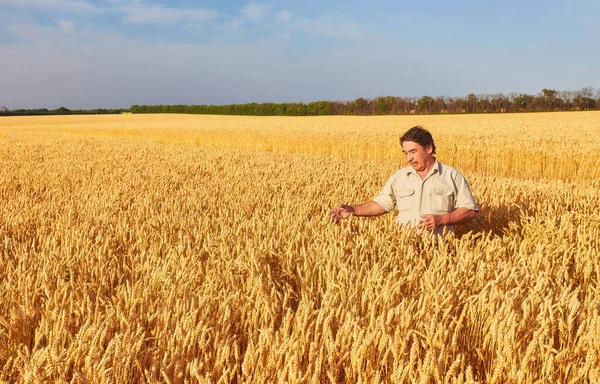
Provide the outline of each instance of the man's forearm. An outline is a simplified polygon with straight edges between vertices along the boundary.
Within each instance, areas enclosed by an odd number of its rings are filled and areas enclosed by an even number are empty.
[[[377,216],[386,213],[385,209],[379,204],[374,201],[370,201],[362,204],[353,205],[354,211],[354,215],[359,216]]]
[[[447,214],[442,215],[442,225],[451,225],[460,224],[465,222],[475,217],[476,211],[466,208],[457,208],[456,210]]]

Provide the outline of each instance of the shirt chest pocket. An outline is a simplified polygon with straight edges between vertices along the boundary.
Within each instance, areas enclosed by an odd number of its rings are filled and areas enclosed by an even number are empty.
[[[445,185],[437,185],[433,190],[430,195],[431,199],[431,209],[436,213],[448,213],[454,210],[455,200],[455,195],[454,190],[452,187]]]
[[[397,207],[400,212],[410,210],[414,203],[415,197],[415,189],[403,189],[398,191],[396,195],[396,199]]]

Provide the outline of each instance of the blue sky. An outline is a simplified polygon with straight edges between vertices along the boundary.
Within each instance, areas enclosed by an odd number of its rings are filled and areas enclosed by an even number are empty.
[[[597,0],[547,1],[412,1],[274,1],[48,0],[0,0],[0,104],[10,108],[119,108],[137,104],[221,104],[255,102],[286,102],[324,100],[348,101],[359,97],[440,95],[453,96],[518,92],[537,93],[543,88],[574,90],[587,86],[600,87],[600,4]]]

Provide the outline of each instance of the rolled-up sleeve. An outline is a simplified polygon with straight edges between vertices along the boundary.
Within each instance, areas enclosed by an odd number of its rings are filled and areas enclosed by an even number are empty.
[[[396,201],[395,195],[393,190],[393,186],[395,177],[393,176],[388,179],[382,191],[377,196],[372,199],[384,208],[386,212],[389,212],[395,207]]]
[[[460,208],[467,208],[475,211],[479,211],[478,206],[474,198],[467,181],[458,171],[453,179],[456,188],[456,192],[455,209]]]

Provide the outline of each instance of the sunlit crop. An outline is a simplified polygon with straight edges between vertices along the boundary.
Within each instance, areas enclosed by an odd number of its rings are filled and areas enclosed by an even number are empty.
[[[495,383],[552,382],[600,382],[600,112],[497,115],[274,118],[148,115],[0,118],[0,380],[8,382],[172,382],[292,382],[386,382]],[[352,218],[337,225],[329,221],[326,213],[337,203],[368,201],[403,163],[398,137],[416,123],[433,132],[440,161],[453,165],[466,176],[482,212],[444,240],[395,226],[393,214],[373,219]]]

